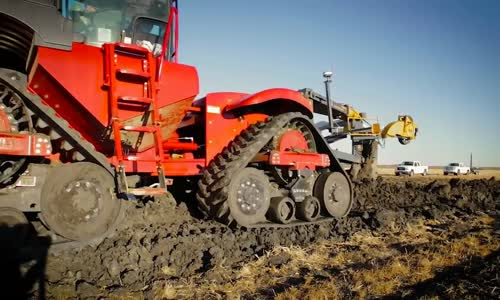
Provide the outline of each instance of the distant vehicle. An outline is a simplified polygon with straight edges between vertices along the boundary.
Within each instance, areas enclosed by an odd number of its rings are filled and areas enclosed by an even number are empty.
[[[421,165],[420,161],[404,161],[396,167],[395,171],[395,175],[398,176],[403,175],[407,175],[412,176],[416,174],[421,174],[424,176],[428,174],[428,166],[425,166]]]
[[[465,166],[465,164],[463,163],[458,163],[454,162],[444,167],[443,171],[444,175],[452,174],[456,175],[465,174],[469,174],[471,170],[470,169],[469,167]]]
[[[472,167],[471,169],[471,173],[475,175],[478,175],[479,173],[480,172],[478,167]]]

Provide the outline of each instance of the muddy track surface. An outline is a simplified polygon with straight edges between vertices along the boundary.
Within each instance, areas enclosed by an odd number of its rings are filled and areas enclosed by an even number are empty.
[[[111,293],[140,292],[147,298],[153,298],[153,288],[167,280],[175,282],[199,278],[215,281],[223,280],[211,271],[217,266],[236,270],[244,263],[254,259],[275,246],[305,246],[324,239],[344,241],[358,231],[372,231],[375,235],[395,227],[402,227],[416,218],[441,219],[452,219],[465,215],[483,213],[494,215],[498,224],[498,216],[500,197],[500,182],[493,180],[442,180],[429,183],[420,183],[409,181],[394,182],[379,178],[375,181],[354,181],[356,199],[351,213],[347,218],[318,224],[288,228],[231,229],[216,222],[193,217],[184,203],[175,203],[172,197],[159,202],[149,202],[143,207],[128,206],[119,230],[96,246],[87,246],[80,249],[58,250],[56,246],[49,253],[45,266],[46,293],[48,297],[64,298],[67,292],[80,298],[94,299],[98,296],[105,296]]]

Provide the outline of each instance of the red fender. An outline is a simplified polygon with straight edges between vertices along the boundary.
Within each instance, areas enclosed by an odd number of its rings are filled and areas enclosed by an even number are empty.
[[[297,111],[301,112],[312,118],[313,116],[313,110],[312,103],[308,100],[300,93],[293,90],[282,88],[274,88],[272,89],[268,89],[251,95],[247,95],[229,104],[225,108],[226,112],[236,111],[248,107],[254,106],[252,111],[257,111],[261,108],[263,104],[267,104],[264,112],[269,114],[273,112],[278,113]]]

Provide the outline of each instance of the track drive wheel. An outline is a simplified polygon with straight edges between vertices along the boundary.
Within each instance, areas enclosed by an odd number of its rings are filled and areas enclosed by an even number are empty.
[[[315,182],[314,191],[314,195],[319,199],[324,214],[338,218],[346,216],[350,211],[352,204],[352,194],[348,180],[341,172],[329,172],[325,173],[322,173]]]
[[[269,180],[268,179],[264,172],[254,168],[243,168],[234,174],[228,187],[228,197],[227,201],[229,208],[229,212],[236,222],[242,226],[249,226],[266,220],[265,215],[269,208],[270,204]]]
[[[297,204],[297,218],[301,220],[310,222],[314,221],[320,216],[321,206],[319,200],[315,197],[311,196],[307,196],[303,201]]]
[[[86,162],[82,162],[64,165],[53,169],[46,180],[42,191],[41,208],[41,216],[44,222],[51,230],[67,239],[78,241],[89,241],[103,236],[111,230],[120,212],[120,202],[116,197],[114,191],[115,184],[114,179],[105,169],[95,164]]]
[[[270,207],[267,215],[270,220],[277,223],[286,224],[290,223],[295,215],[296,210],[294,201],[288,197],[273,197],[271,201]]]
[[[316,144],[312,132],[302,120],[298,119],[293,119],[286,126],[280,129],[269,145],[272,150],[304,152],[316,152]],[[295,181],[298,175],[296,171],[291,171],[289,167],[283,166],[270,166],[271,173],[277,182],[282,185],[287,185]]]

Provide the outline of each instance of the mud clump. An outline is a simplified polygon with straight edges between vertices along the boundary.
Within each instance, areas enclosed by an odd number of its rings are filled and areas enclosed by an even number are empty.
[[[499,208],[500,186],[499,181],[477,180],[444,180],[425,183],[406,181],[368,180],[354,181],[355,200],[351,214],[346,218],[314,224],[293,227],[275,228],[232,229],[213,221],[201,220],[192,216],[184,203],[176,205],[174,199],[168,198],[163,201],[148,202],[144,207],[128,206],[120,228],[116,233],[95,247],[57,251],[49,255],[46,266],[46,277],[49,297],[56,287],[66,289],[76,297],[96,297],[122,291],[148,293],[155,285],[166,280],[179,280],[195,276],[205,276],[210,280],[213,268],[220,267],[237,270],[241,265],[275,246],[307,245],[325,239],[343,241],[359,230],[369,230],[375,233],[404,226],[414,218],[438,219],[479,212],[496,214]],[[278,267],[287,262],[287,257],[277,257],[271,262]]]

